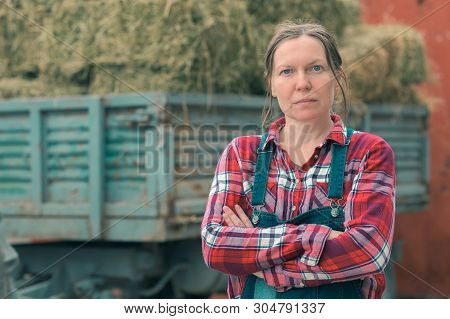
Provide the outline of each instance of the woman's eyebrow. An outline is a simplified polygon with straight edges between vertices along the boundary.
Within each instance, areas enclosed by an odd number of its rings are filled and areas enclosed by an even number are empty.
[[[285,68],[291,68],[295,67],[292,65],[286,64],[283,64],[276,66],[276,69]]]
[[[277,70],[284,67],[288,68],[292,68],[296,67],[290,64],[279,64],[281,65],[277,65],[275,69],[277,69]],[[307,66],[317,63],[326,63],[321,59],[316,59],[306,64]]]

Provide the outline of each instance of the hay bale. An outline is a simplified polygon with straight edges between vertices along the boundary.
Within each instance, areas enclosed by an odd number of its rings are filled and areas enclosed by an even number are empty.
[[[276,5],[268,2],[210,1],[169,1],[165,0],[128,2],[122,1],[93,1],[83,2],[50,0],[46,1],[19,0],[14,2],[15,9],[37,21],[49,32],[75,49],[78,54],[50,36],[31,26],[4,7],[0,9],[10,19],[9,23],[16,29],[9,32],[12,36],[8,41],[16,42],[15,49],[24,56],[10,61],[11,72],[1,72],[6,76],[20,76],[33,73],[60,83],[87,86],[90,93],[103,93],[110,89],[117,92],[130,91],[129,87],[117,80],[119,78],[140,90],[170,90],[264,94],[262,55],[276,23],[287,18],[294,18],[291,13],[322,21],[338,33],[356,14],[348,8],[356,8],[354,0],[336,0],[321,4],[311,0],[297,1],[277,1]],[[102,70],[109,70],[115,74],[115,78]],[[14,52],[6,52],[10,57]],[[291,9],[292,4],[296,10]]]
[[[34,4],[29,1],[6,1],[5,4],[0,5],[0,58],[1,62],[0,71],[0,76],[5,77],[10,77],[21,76],[25,78],[34,78],[38,76],[39,70],[38,63],[40,59],[45,54],[37,44],[35,40],[41,36],[41,32],[35,28],[26,20],[15,12],[14,10],[29,12],[32,19],[41,24],[44,16],[40,10],[38,3],[33,9]]]
[[[44,90],[43,83],[39,81],[32,81],[26,80],[19,78],[2,78],[0,81],[0,98],[10,98],[24,96],[37,96],[41,95]]]
[[[359,1],[355,0],[333,0],[327,1],[305,0],[274,0],[269,2],[265,0],[253,0],[247,2],[249,14],[256,18],[257,25],[269,24],[273,26],[287,19],[292,20],[298,19],[315,21],[324,25],[328,30],[339,38],[342,36],[344,30],[347,26],[355,24],[359,22]]]
[[[0,6],[0,61],[0,75],[9,79],[9,83],[21,83],[25,88],[19,92],[10,88],[4,89],[5,95],[27,94],[32,95],[70,94],[75,91],[97,93],[164,90],[228,93],[264,94],[263,53],[277,23],[285,19],[298,17],[319,21],[339,37],[343,37],[343,53],[346,66],[357,60],[398,31],[399,27],[350,26],[358,21],[359,9],[357,0],[335,0],[324,2],[309,0],[240,1],[230,0],[197,1],[143,0],[130,2],[122,1],[18,0],[6,3],[43,26],[48,33],[43,32],[23,19],[6,6]],[[426,77],[422,39],[413,30],[371,55],[349,72],[349,80],[353,101],[402,102],[415,100],[413,84],[422,82]],[[48,34],[53,34],[58,40]]]
[[[58,85],[54,83],[49,83],[42,80],[28,80],[17,77],[15,78],[0,78],[0,98],[5,99],[9,98],[24,97],[54,96],[69,95],[76,95],[85,94],[86,92],[85,88],[72,85],[71,86],[65,85]]]
[[[42,39],[42,45],[47,53],[46,58],[41,61],[40,68],[46,76],[55,80],[71,82],[81,85],[90,86],[91,72],[94,65],[103,61],[115,61],[119,63],[129,62],[129,58],[133,51],[137,53],[136,42],[141,35],[138,30],[145,24],[150,22],[153,15],[152,8],[156,5],[152,3],[116,1],[93,1],[85,2],[63,1],[57,1],[48,6],[48,10],[50,18],[46,24],[46,29],[56,37],[60,42],[49,36]]]
[[[160,8],[154,7],[156,13],[152,21],[138,30],[135,37],[148,40],[142,40],[130,51],[134,52],[125,63],[118,63],[111,59],[106,66],[119,78],[132,83],[141,90],[172,90],[210,92],[233,92],[240,93],[249,92],[254,80],[257,63],[254,58],[256,54],[254,40],[257,36],[250,17],[247,13],[245,3],[230,0],[226,1],[191,1],[175,2],[167,9],[165,3],[157,2]],[[93,81],[90,86],[90,91],[98,94],[105,82],[112,82],[115,89],[130,91],[115,79],[107,79],[108,75],[97,67],[94,72]]]
[[[123,80],[140,90],[164,90],[258,94],[264,94],[265,90],[263,75],[263,53],[277,23],[287,18],[292,18],[292,6],[296,7],[303,17],[326,21],[332,29],[335,25],[339,34],[345,25],[355,20],[358,15],[357,1],[332,1],[320,5],[315,1],[279,1],[275,3],[252,1],[247,2],[225,1],[212,1],[208,2],[194,1],[175,2],[165,1],[159,7],[155,4],[151,24],[140,30],[145,30],[145,34],[151,35],[152,41],[133,50],[139,58],[131,57],[126,66],[121,63],[109,63],[107,69]],[[96,67],[89,92],[98,93],[106,91],[105,85],[115,91],[130,91],[124,84]]]
[[[346,30],[343,41],[342,53],[346,72],[349,79],[349,85],[354,98],[370,103],[371,102],[419,103],[420,101],[415,89],[415,84],[421,83],[427,79],[426,64],[423,41],[419,33],[411,29],[406,32],[402,33],[408,27],[397,25],[386,25],[376,26],[361,25],[350,27]]]
[[[113,93],[136,91],[153,91],[164,90],[169,86],[171,90],[178,91],[183,91],[183,86],[176,88],[175,86],[176,82],[171,81],[171,74],[162,72],[160,73],[150,65],[148,63],[142,62],[138,63],[130,64],[108,63],[102,63],[93,67],[93,76],[89,88],[89,92],[99,94],[114,92]],[[151,77],[150,74],[154,74],[157,73],[157,76]]]

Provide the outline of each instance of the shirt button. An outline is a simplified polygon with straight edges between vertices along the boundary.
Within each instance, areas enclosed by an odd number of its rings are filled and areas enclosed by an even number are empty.
[[[290,210],[295,211],[297,207],[296,206],[292,206],[292,209]]]
[[[314,158],[317,159],[319,157],[316,153],[316,155],[314,155]]]

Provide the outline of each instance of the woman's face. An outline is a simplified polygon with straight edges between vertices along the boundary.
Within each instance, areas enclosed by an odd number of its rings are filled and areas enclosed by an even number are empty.
[[[272,96],[276,97],[282,111],[286,117],[299,122],[315,122],[322,119],[328,121],[335,94],[336,81],[330,68],[327,63],[324,46],[318,39],[308,36],[300,36],[300,37],[283,41],[276,50],[274,56],[271,80],[271,86]]]

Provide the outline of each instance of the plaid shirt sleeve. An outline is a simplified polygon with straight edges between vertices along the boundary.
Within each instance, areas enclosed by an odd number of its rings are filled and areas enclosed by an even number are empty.
[[[393,238],[395,197],[395,175],[394,154],[391,147],[383,140],[376,142],[367,152],[354,179],[352,188],[346,200],[345,211],[346,216],[350,216],[350,220],[346,222],[345,227],[346,231],[338,237],[327,241],[317,265],[309,265],[303,262],[302,256],[293,259],[264,271],[264,276],[267,283],[282,291],[289,287],[317,286],[334,282],[343,281],[367,277],[382,272],[389,260]]]
[[[327,239],[331,231],[329,227],[321,225],[281,225],[269,228],[248,228],[224,226],[223,214],[223,206],[234,208],[235,203],[245,208],[244,202],[246,201],[243,189],[243,177],[240,166],[240,160],[237,155],[237,139],[233,139],[226,148],[221,156],[217,165],[204,217],[202,223],[202,247],[204,259],[207,265],[212,268],[231,275],[242,275],[254,273],[260,270],[274,267],[288,260],[292,260],[303,254],[303,261],[311,267],[317,264]]]

